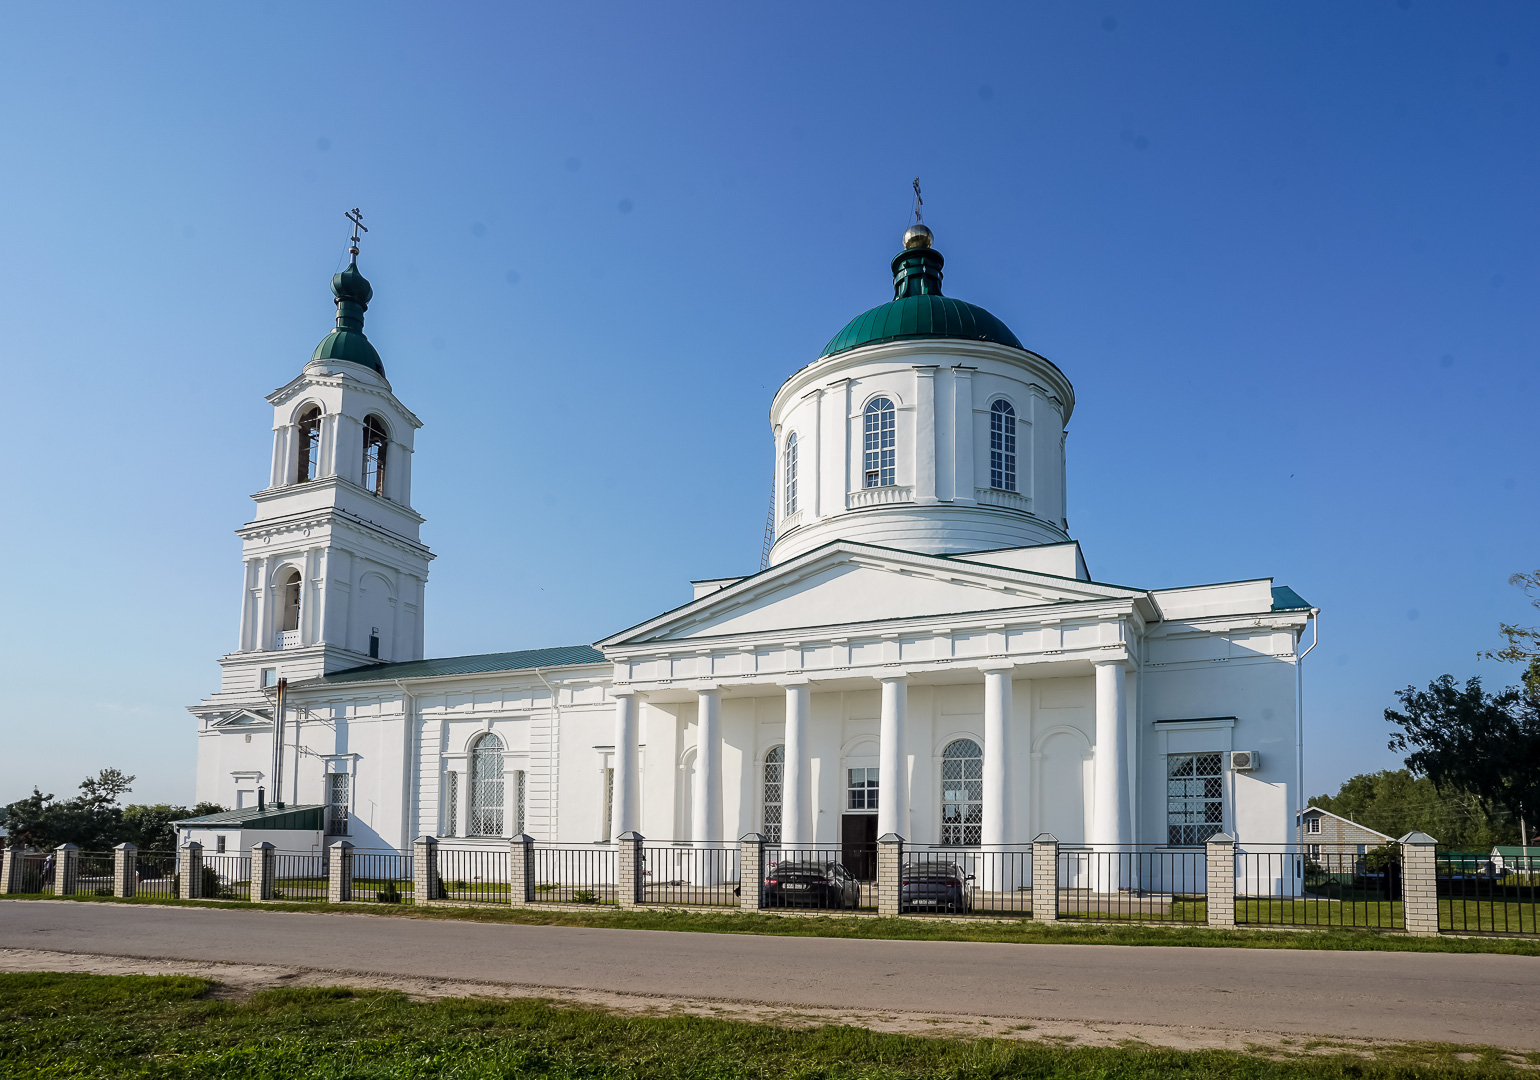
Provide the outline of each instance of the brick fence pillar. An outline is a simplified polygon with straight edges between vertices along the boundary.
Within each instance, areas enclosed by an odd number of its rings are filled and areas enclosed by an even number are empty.
[[[534,838],[526,834],[511,837],[509,855],[509,892],[510,904],[515,907],[528,906],[534,899],[535,872],[534,857]]]
[[[73,844],[67,843],[57,846],[56,851],[54,889],[55,895],[73,895],[78,888],[79,847]]]
[[[763,885],[765,874],[765,837],[757,832],[750,832],[741,837],[739,843],[739,908],[749,910],[758,910],[762,907]]]
[[[202,897],[202,844],[190,840],[180,848],[178,857],[179,899],[197,899]]]
[[[254,902],[273,901],[275,897],[276,850],[272,844],[264,841],[253,845],[251,849],[251,873],[249,889],[249,899]]]
[[[1059,843],[1054,835],[1044,832],[1032,840],[1031,871],[1031,888],[1032,898],[1031,913],[1033,921],[1057,921],[1059,916],[1058,861]]]
[[[1236,926],[1235,914],[1235,869],[1236,839],[1223,832],[1209,838],[1206,845],[1206,897],[1207,925],[1214,927],[1232,928]]]
[[[643,888],[645,867],[642,835],[634,831],[629,831],[618,837],[617,862],[617,902],[620,907],[628,909],[638,907],[644,896]]]
[[[0,895],[21,893],[22,889],[22,879],[25,860],[24,850],[19,844],[12,842],[6,846],[0,854]]]
[[[344,903],[352,900],[353,886],[353,858],[354,846],[348,841],[339,839],[330,846],[331,856],[328,875],[328,903]]]
[[[877,911],[879,916],[897,916],[900,912],[900,894],[904,839],[893,832],[879,837],[877,844]]]
[[[131,843],[125,842],[114,846],[113,877],[113,896],[120,898],[133,898],[137,893],[137,846]]]
[[[1437,841],[1425,833],[1413,831],[1400,838],[1401,858],[1401,883],[1406,933],[1415,936],[1436,936],[1439,932],[1439,911],[1437,891],[1436,850]]]
[[[413,855],[414,904],[422,904],[439,900],[438,843],[435,837],[423,836],[414,840]]]

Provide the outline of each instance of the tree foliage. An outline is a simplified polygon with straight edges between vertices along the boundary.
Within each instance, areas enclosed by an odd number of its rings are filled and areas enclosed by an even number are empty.
[[[1469,792],[1519,818],[1540,803],[1540,695],[1510,687],[1494,695],[1484,692],[1479,677],[1473,677],[1461,689],[1450,675],[1443,675],[1422,691],[1410,686],[1397,694],[1405,711],[1386,709],[1385,719],[1400,728],[1389,740],[1390,749],[1407,754],[1406,765],[1415,773],[1428,777],[1441,792]]]
[[[132,842],[142,850],[171,851],[177,846],[172,821],[223,810],[218,804],[202,803],[191,809],[167,804],[119,806],[120,797],[130,792],[134,777],[110,767],[80,783],[80,794],[64,801],[35,788],[30,796],[0,808],[0,822],[9,832],[11,841],[45,850],[68,842],[88,851],[104,851],[122,842]]]
[[[1500,632],[1508,644],[1500,650],[1486,651],[1481,654],[1484,658],[1523,664],[1527,667],[1522,679],[1530,697],[1540,697],[1540,626],[1530,627],[1501,623]],[[1533,607],[1540,609],[1540,570],[1533,573],[1515,573],[1508,582],[1523,589]]]
[[[1483,851],[1498,843],[1517,843],[1518,827],[1511,815],[1467,791],[1451,790],[1440,791],[1427,776],[1414,777],[1407,768],[1355,775],[1344,782],[1336,794],[1311,797],[1309,803],[1394,838],[1415,830],[1427,833],[1446,845]]]

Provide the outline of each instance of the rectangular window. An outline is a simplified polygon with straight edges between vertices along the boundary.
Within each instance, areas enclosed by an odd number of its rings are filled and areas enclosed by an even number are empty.
[[[875,767],[853,768],[848,770],[848,789],[847,809],[854,811],[873,811],[878,809],[878,790],[879,769]]]
[[[1319,860],[1321,852],[1321,844],[1310,844],[1306,846],[1308,855],[1312,860]]]
[[[328,775],[328,824],[327,831],[329,835],[343,836],[348,835],[349,782],[351,777],[345,773],[333,773]]]
[[[1168,843],[1172,845],[1199,845],[1221,832],[1223,825],[1223,796],[1222,755],[1218,753],[1168,755]]]
[[[224,854],[226,851],[226,835],[216,835],[216,854]]]
[[[446,778],[444,816],[444,828],[446,836],[457,836],[458,798],[458,772],[448,772]]]
[[[277,680],[277,668],[262,668],[260,674],[260,686],[265,689],[276,686]]]
[[[1312,834],[1319,834],[1321,831],[1321,820],[1319,816],[1308,818],[1307,827],[1307,833]]]

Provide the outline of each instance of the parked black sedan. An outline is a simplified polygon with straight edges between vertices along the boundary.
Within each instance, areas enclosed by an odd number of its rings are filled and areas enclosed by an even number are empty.
[[[783,907],[794,906],[824,909],[854,909],[860,906],[861,885],[840,863],[805,860],[787,860],[770,865],[765,879],[763,901],[767,907]]]
[[[969,874],[957,863],[927,860],[907,862],[902,866],[900,876],[899,912],[932,911],[967,912],[972,910],[973,875]]]

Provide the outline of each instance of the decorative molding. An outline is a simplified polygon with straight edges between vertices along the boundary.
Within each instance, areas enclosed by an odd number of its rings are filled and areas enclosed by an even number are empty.
[[[913,502],[913,486],[895,484],[876,487],[861,488],[849,493],[847,497],[847,510],[873,506]]]

